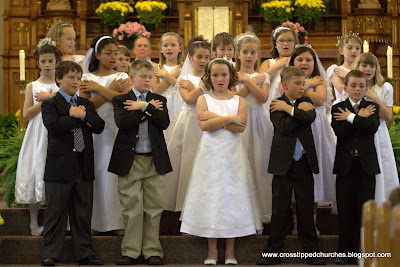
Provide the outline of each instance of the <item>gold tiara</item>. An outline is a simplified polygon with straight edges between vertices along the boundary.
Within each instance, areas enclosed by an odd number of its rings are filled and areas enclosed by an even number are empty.
[[[358,37],[359,33],[354,33],[350,31],[350,32],[344,35],[340,36],[337,37],[337,42],[336,46],[338,47],[342,39],[349,36],[353,36]]]

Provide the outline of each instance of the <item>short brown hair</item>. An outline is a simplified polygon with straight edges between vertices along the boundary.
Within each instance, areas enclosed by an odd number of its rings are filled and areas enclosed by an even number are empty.
[[[234,39],[232,35],[226,32],[221,32],[214,36],[214,37],[212,41],[212,50],[215,52],[217,48],[217,47],[222,46],[233,45],[231,46],[235,47],[234,43]]]
[[[367,80],[364,74],[364,73],[359,70],[353,70],[349,72],[346,76],[344,80],[344,83],[347,87],[350,78],[352,77],[359,78],[364,78],[366,82],[367,85]]]
[[[151,42],[149,38],[145,36],[141,36],[143,35],[139,36],[134,40],[133,46],[135,49],[137,41],[138,40],[141,38],[143,38],[147,40],[150,48],[152,48]]]
[[[276,27],[273,32],[274,32],[271,37],[271,49],[269,53],[269,56],[272,58],[277,58],[279,57],[279,53],[276,47],[276,39],[282,34],[286,32],[290,32],[294,35],[293,36],[295,42],[295,46],[297,44],[299,44],[298,36],[296,32],[292,26],[285,24],[284,26],[282,25]],[[285,28],[283,29],[282,29],[278,32],[275,34],[274,34],[277,29],[281,27]]]
[[[205,74],[202,78],[202,80],[205,86],[208,90],[212,90],[214,89],[211,82],[211,67],[216,64],[224,64],[228,66],[230,78],[229,77],[229,82],[228,89],[231,90],[238,82],[238,76],[236,71],[231,62],[229,62],[225,59],[220,58],[216,58],[207,64],[205,72]]]
[[[300,68],[292,67],[294,66],[290,66],[283,68],[283,69],[280,74],[281,80],[283,82],[289,82],[292,77],[305,77],[305,73]]]
[[[200,36],[195,36],[190,39],[188,43],[188,52],[189,56],[193,57],[194,54],[196,49],[199,48],[203,48],[209,50],[211,53],[210,48],[211,46],[209,42],[205,39],[203,35],[198,35]]]
[[[57,64],[55,71],[55,78],[57,78],[61,79],[71,71],[74,72],[79,72],[82,74],[83,72],[81,67],[78,63],[71,61],[61,61],[61,62]],[[59,87],[59,82],[58,84],[56,80],[57,87],[58,85]]]
[[[147,70],[152,71],[154,70],[153,66],[149,61],[145,60],[136,60],[130,64],[130,66],[129,73],[133,75],[134,75],[140,70],[143,68]]]
[[[122,45],[118,45],[117,48],[119,53],[122,55],[126,56],[130,58],[131,56],[130,52],[127,47]]]

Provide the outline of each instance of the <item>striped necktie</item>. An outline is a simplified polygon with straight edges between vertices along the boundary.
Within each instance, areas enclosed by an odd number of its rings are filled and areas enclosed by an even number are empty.
[[[82,152],[85,147],[84,143],[84,139],[82,129],[81,127],[74,131],[74,147],[78,152]],[[74,97],[72,97],[70,101],[71,102],[71,106],[77,107],[77,103]]]

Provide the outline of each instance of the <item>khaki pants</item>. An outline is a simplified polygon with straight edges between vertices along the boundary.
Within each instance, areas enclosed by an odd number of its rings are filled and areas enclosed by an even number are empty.
[[[163,209],[163,191],[164,187],[162,179],[156,171],[152,156],[136,155],[130,171],[128,175],[124,176],[119,176],[118,183],[118,191],[121,204],[123,208],[123,217],[125,229],[125,235],[121,245],[122,255],[137,259],[142,253],[145,259],[151,256],[158,256],[163,257],[163,251],[159,239],[159,228],[161,216]]]

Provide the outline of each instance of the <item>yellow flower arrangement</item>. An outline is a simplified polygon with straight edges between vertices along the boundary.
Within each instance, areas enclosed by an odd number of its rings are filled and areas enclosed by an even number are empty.
[[[322,16],[326,11],[326,7],[323,1],[324,0],[295,0],[294,4],[295,8],[295,10],[294,14],[297,18],[297,21],[302,24],[316,23],[320,21],[322,17]]]
[[[3,218],[2,217],[0,213],[0,225],[3,225],[5,223]]]
[[[165,16],[163,13],[164,10],[167,9],[167,5],[165,3],[157,1],[140,1],[135,4],[135,8],[137,12],[141,24],[153,24],[157,27]]]
[[[399,114],[400,112],[400,106],[393,106],[393,113],[395,114]]]
[[[268,2],[261,4],[261,8],[263,9],[263,13],[265,21],[282,23],[288,21],[292,18],[292,11],[294,10],[292,6],[292,1],[283,0],[285,1],[273,0],[275,1]]]
[[[128,4],[130,3],[126,3],[121,1],[111,1],[113,2],[102,3],[95,11],[96,14],[99,15],[102,22],[104,24],[112,26],[115,25],[119,25],[125,23],[129,13],[133,13],[134,11],[133,7]]]

